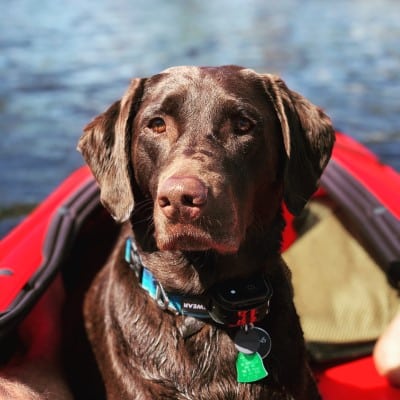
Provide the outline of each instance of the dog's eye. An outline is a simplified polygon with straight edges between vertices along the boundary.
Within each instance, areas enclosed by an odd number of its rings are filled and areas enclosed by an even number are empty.
[[[236,127],[238,132],[241,133],[246,133],[252,129],[254,125],[254,124],[252,121],[245,117],[239,117],[236,122]]]
[[[153,132],[158,133],[164,133],[166,130],[166,124],[164,120],[162,118],[158,117],[151,120],[148,126]]]

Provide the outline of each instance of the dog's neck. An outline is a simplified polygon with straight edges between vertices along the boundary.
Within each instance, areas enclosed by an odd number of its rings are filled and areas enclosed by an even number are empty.
[[[141,250],[142,258],[145,265],[166,290],[186,294],[201,295],[215,284],[224,280],[238,278],[245,278],[267,272],[269,264],[275,264],[279,257],[284,221],[280,211],[267,227],[249,228],[245,239],[237,253],[224,255],[211,250],[203,252],[165,251],[160,251],[156,248],[152,232],[142,231],[139,224],[132,220],[133,230],[136,241]]]
[[[144,263],[134,238],[127,238],[125,248],[125,259],[136,276],[141,287],[155,300],[162,310],[168,310],[177,315],[182,315],[202,319],[211,319],[215,322],[230,327],[248,327],[252,324],[261,320],[268,314],[270,301],[273,292],[268,280],[263,273],[250,278],[226,279],[216,285],[202,295],[198,296],[183,294],[179,292],[168,292],[161,283],[157,280]]]

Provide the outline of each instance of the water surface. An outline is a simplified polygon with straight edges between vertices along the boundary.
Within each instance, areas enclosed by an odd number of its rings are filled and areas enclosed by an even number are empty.
[[[333,3],[319,0],[282,0],[275,2],[260,0],[225,0],[210,2],[199,0],[99,0],[95,2],[46,0],[14,0],[2,8],[0,34],[0,236],[7,232],[31,206],[41,201],[61,180],[82,163],[81,157],[75,150],[76,143],[86,122],[120,97],[132,77],[150,75],[172,65],[190,64],[199,65],[239,64],[256,69],[280,74],[291,88],[300,92],[325,109],[337,127],[359,140],[378,153],[383,160],[400,171],[400,3],[396,0],[338,0]]]

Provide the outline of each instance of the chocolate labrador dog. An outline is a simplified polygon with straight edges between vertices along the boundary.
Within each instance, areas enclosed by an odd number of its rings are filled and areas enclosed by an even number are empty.
[[[302,330],[293,304],[290,274],[280,255],[283,225],[282,202],[293,214],[298,214],[317,187],[319,178],[330,157],[335,135],[330,120],[321,110],[287,87],[278,77],[235,66],[218,67],[173,67],[149,78],[134,79],[123,97],[86,127],[78,147],[99,183],[102,202],[118,222],[128,221],[108,262],[94,280],[85,302],[86,328],[110,399],[299,399],[310,400],[320,398],[307,362]]]

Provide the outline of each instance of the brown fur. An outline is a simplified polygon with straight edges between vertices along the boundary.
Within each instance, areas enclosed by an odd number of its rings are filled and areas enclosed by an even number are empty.
[[[318,393],[307,363],[302,332],[293,303],[289,272],[280,255],[281,236],[284,223],[281,214],[282,200],[294,214],[298,214],[317,186],[319,177],[329,159],[334,138],[331,122],[322,111],[290,89],[276,76],[258,74],[251,70],[233,66],[215,68],[175,67],[149,78],[135,79],[122,99],[88,125],[79,143],[79,148],[99,183],[103,203],[118,221],[129,221],[111,257],[92,285],[85,302],[86,328],[102,374],[109,399],[319,399]],[[257,324],[268,331],[272,339],[272,352],[264,362],[270,376],[256,383],[240,384],[236,382],[235,362],[236,352],[232,339],[232,328],[175,315],[160,308],[139,285],[123,258],[124,237],[133,233],[140,247],[143,261],[166,290],[195,295],[203,293],[214,284],[230,278],[247,277],[262,273],[268,278],[274,291],[269,314]],[[192,328],[195,334],[186,335]]]

